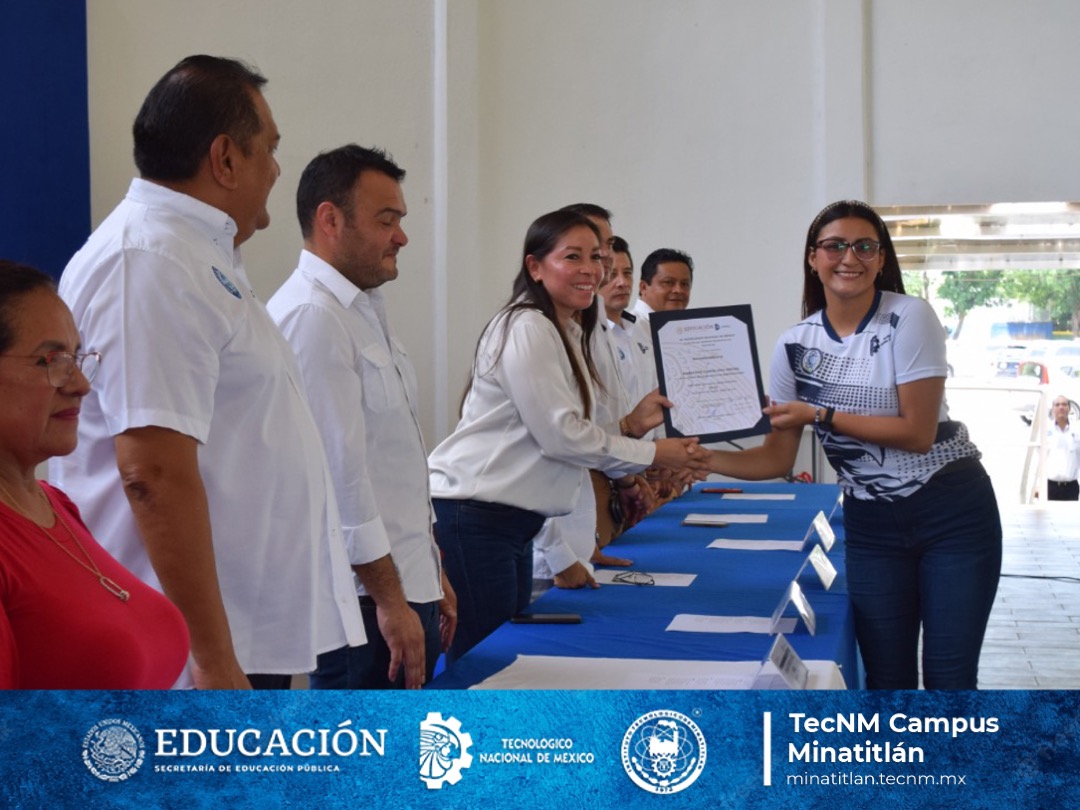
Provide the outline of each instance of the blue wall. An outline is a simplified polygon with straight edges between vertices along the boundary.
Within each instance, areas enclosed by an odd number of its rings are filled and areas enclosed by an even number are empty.
[[[82,245],[90,231],[90,190],[87,76],[86,12],[83,0],[0,0],[0,256],[32,264],[58,277],[72,254]]]

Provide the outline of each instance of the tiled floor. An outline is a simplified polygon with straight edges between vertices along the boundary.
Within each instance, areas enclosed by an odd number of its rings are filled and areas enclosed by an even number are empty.
[[[981,655],[979,679],[980,689],[1080,689],[1080,502],[1026,506],[1002,506],[1004,545],[1002,576]]]

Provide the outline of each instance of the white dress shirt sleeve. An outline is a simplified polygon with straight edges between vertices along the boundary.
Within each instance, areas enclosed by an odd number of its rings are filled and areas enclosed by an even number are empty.
[[[95,388],[108,432],[114,436],[134,428],[153,426],[174,430],[205,444],[209,436],[218,378],[221,347],[232,338],[232,328],[226,313],[234,299],[221,288],[220,309],[207,303],[208,296],[185,265],[167,255],[150,251],[130,250],[116,254],[94,280],[112,289],[93,295],[93,305],[87,307],[79,330],[90,339],[85,350],[100,351],[108,360],[103,362]]]
[[[524,424],[546,457],[610,473],[635,473],[651,464],[655,456],[655,444],[608,434],[605,430],[582,415],[580,398],[572,376],[567,374],[568,358],[554,326],[545,320],[525,317],[520,313],[510,324],[500,360],[493,372],[515,406]]]
[[[535,551],[540,554],[550,570],[554,574],[559,574],[578,561],[578,557],[564,537],[558,519],[548,518],[540,532],[533,539]]]
[[[314,304],[302,304],[285,314],[278,325],[296,353],[311,410],[321,433],[337,496],[347,552],[352,565],[364,564],[390,554],[389,538],[380,515],[368,474],[362,381],[358,372],[353,343],[342,324],[329,310]]]

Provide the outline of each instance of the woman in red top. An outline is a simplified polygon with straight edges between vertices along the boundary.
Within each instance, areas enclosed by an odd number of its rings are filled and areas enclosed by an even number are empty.
[[[26,266],[0,260],[0,688],[43,689],[131,689],[168,688],[178,679],[188,656],[188,634],[181,614],[164,596],[140,582],[97,544],[82,522],[76,507],[63,493],[35,479],[35,467],[52,456],[68,454],[76,447],[79,406],[101,357],[97,353],[80,353],[79,337],[72,318],[47,275]]]

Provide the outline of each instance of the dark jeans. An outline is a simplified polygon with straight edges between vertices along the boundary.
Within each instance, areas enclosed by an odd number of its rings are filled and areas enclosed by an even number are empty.
[[[388,674],[391,657],[390,650],[378,627],[376,603],[369,597],[360,597],[360,606],[368,642],[359,647],[344,647],[318,655],[316,670],[310,674],[310,689],[403,689],[405,685],[404,665],[401,666],[394,681],[389,681]],[[408,605],[417,613],[425,633],[425,650],[426,682],[431,680],[440,653],[439,602],[413,603]]]
[[[432,499],[437,518],[436,537],[443,554],[444,569],[458,598],[458,623],[455,637],[446,659],[448,664],[455,661],[512,616],[524,609],[530,602],[533,564],[532,540],[542,527],[545,518],[540,514],[508,505],[469,500]]]
[[[1080,500],[1080,484],[1076,480],[1065,482],[1061,482],[1048,480],[1047,493],[1047,501],[1075,501]]]
[[[923,682],[927,689],[977,689],[977,670],[981,646],[1000,575],[1002,552],[1002,531],[995,497],[989,478],[979,464],[937,475],[912,496],[893,502],[844,499],[847,583],[854,610],[856,634],[867,674],[867,687],[879,689],[918,689],[917,651],[921,624],[923,635]]]

